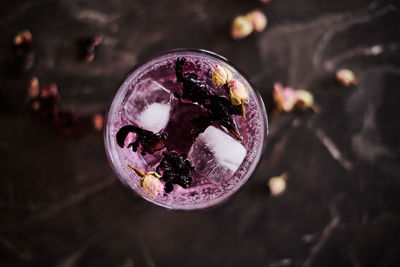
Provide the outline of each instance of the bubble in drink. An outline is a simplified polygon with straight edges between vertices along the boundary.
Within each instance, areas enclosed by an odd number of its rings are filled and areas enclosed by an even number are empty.
[[[165,128],[169,120],[171,109],[171,105],[170,100],[171,92],[155,80],[151,79],[146,79],[136,84],[126,102],[124,109],[124,113],[127,120],[138,125],[139,127],[156,133]]]
[[[216,182],[220,182],[225,179],[231,177],[238,169],[242,163],[246,155],[246,149],[242,144],[220,129],[210,125],[206,130],[197,137],[189,152],[189,158],[193,163],[198,173],[211,180]]]

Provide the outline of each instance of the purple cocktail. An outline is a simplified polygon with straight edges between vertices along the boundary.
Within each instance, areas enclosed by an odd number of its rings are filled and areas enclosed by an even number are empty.
[[[188,210],[206,208],[219,204],[236,192],[251,176],[260,160],[267,133],[267,119],[264,106],[260,97],[247,80],[232,64],[222,57],[208,51],[183,49],[171,51],[150,59],[136,67],[127,77],[120,87],[110,107],[105,130],[105,147],[111,165],[121,181],[144,198],[156,204],[167,208]],[[233,96],[229,86],[234,85],[233,81],[224,85],[215,84],[214,75],[217,65],[231,74],[230,80],[234,80],[238,84],[243,85],[248,96],[242,103]],[[154,174],[156,184],[143,179],[143,174]]]

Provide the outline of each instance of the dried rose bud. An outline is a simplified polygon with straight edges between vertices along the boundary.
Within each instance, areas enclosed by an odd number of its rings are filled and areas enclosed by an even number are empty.
[[[288,87],[284,88],[281,83],[275,83],[274,85],[273,98],[275,103],[278,110],[288,112],[292,110],[296,103],[297,99],[297,95],[295,90],[290,87]]]
[[[141,170],[133,167],[131,165],[127,165],[132,169],[141,177],[140,181],[140,185],[143,189],[144,192],[154,197],[161,195],[164,189],[164,186],[160,179],[161,175],[153,171],[152,171],[145,173]]]
[[[307,108],[311,108],[316,112],[318,112],[318,107],[314,103],[314,98],[312,94],[308,91],[303,89],[294,90],[293,88],[289,87],[284,87],[279,83],[275,83],[274,85],[273,98],[277,108],[280,111],[289,112],[294,109],[298,109],[302,110]]]
[[[351,70],[347,69],[342,69],[336,72],[336,78],[338,82],[342,85],[347,86],[356,85],[357,81],[357,80],[354,74]]]
[[[253,24],[251,20],[246,16],[237,16],[234,20],[232,24],[231,37],[236,40],[241,39],[249,35],[253,32]]]
[[[232,80],[232,81],[228,83],[229,95],[231,101],[233,105],[238,106],[236,105],[240,105],[248,101],[249,93],[247,88],[239,81],[235,79]]]
[[[24,30],[20,32],[14,37],[14,42],[13,40],[14,45],[19,45],[17,46],[26,45],[31,45],[33,41],[32,35],[30,31],[28,30]]]
[[[33,38],[31,32],[28,30],[23,30],[17,34],[14,38],[13,43],[13,64],[16,71],[24,73],[29,72],[34,67],[36,55],[33,45]]]
[[[141,185],[146,193],[154,197],[161,195],[164,190],[164,186],[160,179],[161,177],[160,175],[155,172],[147,172],[141,181]]]
[[[89,37],[81,38],[78,41],[79,50],[80,48],[79,55],[80,59],[81,59],[87,62],[91,62],[94,60],[94,56],[95,48],[96,47],[102,43],[103,39],[103,35],[99,34],[100,35],[87,36]]]
[[[232,74],[228,68],[227,70],[227,68],[217,64],[213,70],[212,75],[212,80],[215,86],[220,86],[224,85],[228,83],[232,80]]]
[[[266,3],[271,2],[271,0],[258,0],[262,3]]]
[[[253,12],[248,13],[246,17],[252,22],[253,27],[254,31],[260,32],[264,30],[266,28],[267,24],[267,19],[265,15],[262,11],[258,10],[251,11]]]
[[[285,172],[278,176],[275,176],[269,179],[268,184],[269,189],[272,196],[277,196],[281,194],[285,191],[286,187],[286,181],[288,176]]]
[[[104,122],[104,118],[103,114],[95,114],[93,117],[93,128],[97,131],[102,131]]]
[[[40,93],[40,97],[42,98],[46,98],[53,97],[58,98],[58,89],[56,84],[55,83],[51,83],[41,88]]]
[[[33,101],[31,105],[32,110],[35,111],[39,110],[40,106],[40,102],[38,101]]]
[[[29,85],[27,94],[27,98],[29,99],[33,99],[38,97],[39,95],[40,89],[39,85],[39,81],[37,77],[33,77],[30,82]]]
[[[312,94],[309,91],[301,89],[297,89],[299,90],[296,90],[297,97],[297,101],[296,106],[299,106],[299,108],[309,108],[313,107],[314,103],[314,98]]]

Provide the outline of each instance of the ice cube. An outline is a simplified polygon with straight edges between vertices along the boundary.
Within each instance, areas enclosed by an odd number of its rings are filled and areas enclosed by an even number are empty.
[[[195,167],[196,172],[203,175],[216,182],[218,182],[235,173],[242,163],[247,153],[245,147],[238,141],[220,129],[210,125],[206,130],[197,137],[190,150],[188,156],[193,163]]]
[[[171,92],[156,81],[152,79],[145,79],[135,84],[131,94],[128,97],[124,106],[124,116],[128,121],[145,129],[156,133],[165,128],[169,120],[171,109],[170,100],[171,96]]]
[[[145,110],[139,114],[138,118],[138,122],[141,127],[156,133],[160,131],[165,128],[169,120],[171,107],[170,104],[153,103],[148,106],[147,106]]]

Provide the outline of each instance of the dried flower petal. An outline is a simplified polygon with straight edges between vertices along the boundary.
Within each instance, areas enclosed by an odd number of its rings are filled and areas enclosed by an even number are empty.
[[[253,32],[253,24],[251,20],[246,16],[237,16],[234,20],[232,26],[231,37],[236,40],[241,39],[249,35]]]
[[[356,85],[357,81],[357,80],[354,74],[351,70],[347,69],[342,69],[338,71],[337,70],[336,77],[337,81],[342,85],[347,86]]]
[[[14,38],[13,43],[13,63],[16,71],[24,73],[29,72],[33,68],[35,63],[36,55],[33,45],[33,38],[31,32],[28,30],[23,30],[17,34]]]
[[[38,101],[33,101],[31,105],[32,110],[36,111],[39,110],[40,106],[40,102]]]
[[[274,86],[273,96],[276,106],[279,111],[289,112],[294,109],[298,109],[302,110],[305,109],[310,108],[317,112],[318,110],[314,103],[314,98],[312,94],[307,90],[301,89],[296,90],[290,87],[284,87],[279,83],[275,83]]]
[[[258,10],[251,11],[253,12],[248,13],[246,17],[252,22],[253,27],[254,31],[260,32],[264,30],[266,28],[267,24],[267,19],[265,15],[262,11]]]
[[[39,85],[39,81],[37,77],[33,77],[30,81],[27,94],[27,98],[29,99],[33,99],[38,97],[39,95],[40,89]]]
[[[269,179],[268,184],[270,192],[272,196],[277,196],[281,194],[285,191],[286,187],[286,181],[288,176],[285,172],[278,176],[275,176]]]
[[[104,122],[104,115],[98,113],[93,116],[93,128],[97,131],[102,131]]]
[[[303,89],[299,89],[297,90],[296,91],[297,97],[297,101],[296,105],[300,107],[298,108],[311,108],[314,104],[314,98],[312,94],[308,91]]]
[[[160,179],[153,174],[147,173],[142,179],[141,184],[143,188],[144,192],[154,197],[161,195],[164,189],[164,186]]]
[[[14,42],[13,40],[14,45],[19,45],[17,46],[24,45],[28,45],[32,44],[33,39],[32,36],[31,32],[28,30],[24,30],[20,32],[14,37]]]
[[[217,64],[213,70],[212,75],[212,80],[215,86],[220,86],[224,85],[228,83],[232,80],[232,74],[228,68],[227,70],[227,68]]]
[[[145,193],[154,197],[161,195],[164,189],[164,186],[160,179],[161,175],[153,171],[148,172],[145,174],[142,170],[135,168],[130,165],[127,166],[131,168],[132,169],[141,177],[140,181],[140,185]]]
[[[229,96],[231,101],[233,105],[237,106],[242,104],[248,101],[249,95],[248,89],[239,81],[235,79],[233,79],[228,85],[229,92]]]
[[[295,91],[293,88],[289,87],[284,88],[282,84],[280,83],[275,83],[274,85],[273,98],[278,110],[288,112],[292,110],[295,105],[297,100],[297,96]]]
[[[94,59],[95,54],[94,56],[95,47],[96,47],[101,44],[102,40],[103,42],[103,37],[102,33],[97,35],[89,36],[82,38],[78,39],[78,44],[80,51],[79,50],[80,56],[79,54],[80,59],[81,59],[87,62],[92,62]]]

